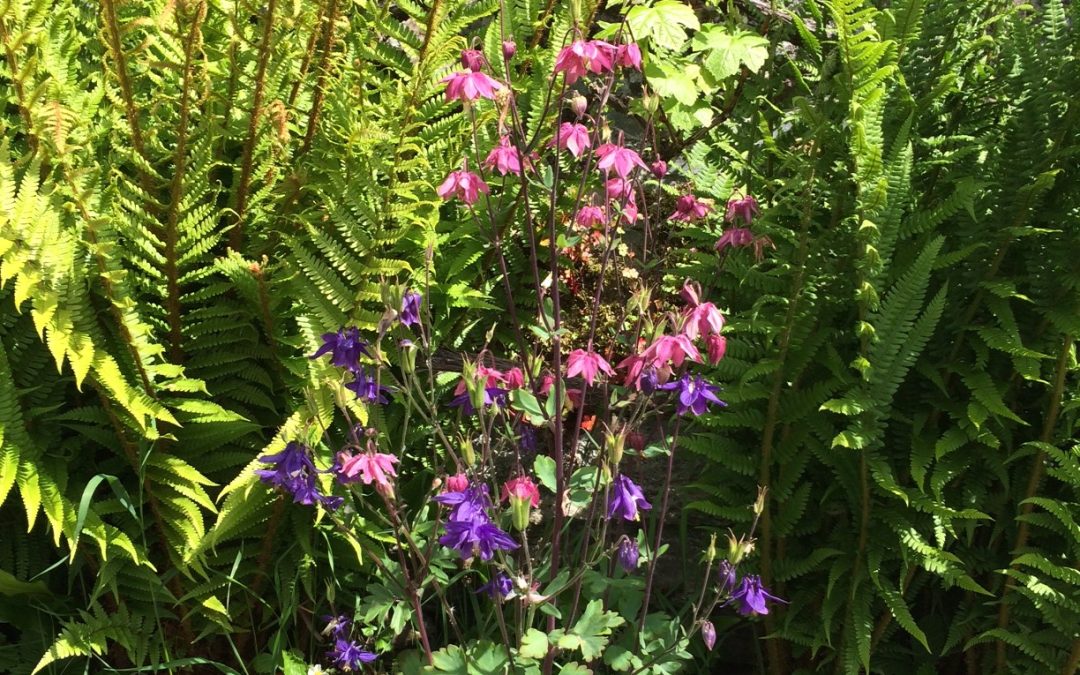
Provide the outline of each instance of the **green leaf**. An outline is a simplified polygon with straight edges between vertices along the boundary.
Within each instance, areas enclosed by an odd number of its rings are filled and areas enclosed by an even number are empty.
[[[755,33],[737,30],[732,32],[724,26],[715,24],[708,26],[694,37],[692,44],[694,50],[704,54],[704,67],[715,80],[723,80],[738,73],[743,65],[751,72],[756,72],[764,65],[769,53],[769,40]]]
[[[551,491],[555,492],[557,487],[556,480],[556,472],[555,461],[551,458],[545,455],[538,455],[534,462],[534,471],[541,483]]]
[[[519,653],[524,658],[543,659],[546,655],[549,648],[549,644],[547,634],[535,628],[530,628],[522,638]]]
[[[671,63],[656,61],[651,61],[645,65],[644,72],[656,93],[665,98],[673,98],[680,103],[686,106],[693,106],[698,100],[702,92],[702,88],[699,83],[700,69],[697,65],[685,60],[681,60]]]
[[[689,6],[675,0],[661,0],[651,6],[636,6],[626,13],[626,22],[632,36],[636,41],[649,40],[652,46],[677,51],[682,49],[687,39],[686,29],[697,30],[700,25],[693,9]]]

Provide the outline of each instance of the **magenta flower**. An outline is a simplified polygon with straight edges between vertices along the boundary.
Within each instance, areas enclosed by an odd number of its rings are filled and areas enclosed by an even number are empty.
[[[524,374],[521,368],[514,367],[505,372],[505,378],[506,389],[518,389],[524,386]]]
[[[605,188],[607,196],[609,200],[618,200],[626,196],[633,194],[633,187],[630,182],[618,177],[609,179],[605,183]]]
[[[561,72],[565,74],[565,81],[567,85],[573,84],[578,79],[590,72],[598,74],[612,70],[617,49],[609,43],[599,40],[592,40],[588,41],[576,40],[561,50],[557,56],[554,68],[555,73]]]
[[[517,53],[517,48],[516,43],[510,40],[502,41],[502,52],[505,59],[508,60],[512,59]]]
[[[710,363],[714,365],[724,358],[726,351],[726,337],[716,334],[710,334],[706,339],[707,356]]]
[[[463,472],[447,477],[446,482],[446,492],[462,492],[468,489],[469,485],[469,480],[467,475]]]
[[[512,145],[509,136],[501,137],[497,146],[493,148],[485,160],[484,166],[490,169],[493,167],[502,175],[513,174],[518,175],[521,171],[521,159],[518,149]]]
[[[613,493],[609,502],[608,519],[613,518],[617,514],[629,521],[639,521],[639,510],[646,510],[651,509],[651,504],[647,502],[640,487],[624,474],[620,474],[615,480],[613,486]]]
[[[599,371],[611,377],[615,374],[609,363],[601,356],[591,351],[587,352],[580,348],[571,352],[568,357],[567,376],[569,378],[580,374],[591,387]]]
[[[397,475],[394,465],[399,460],[395,456],[383,453],[363,453],[354,456],[347,452],[341,452],[338,456],[339,467],[338,472],[339,480],[345,484],[362,480],[366,486],[376,482],[377,486],[390,487],[390,477]]]
[[[626,179],[636,167],[648,170],[648,168],[638,154],[634,150],[606,142],[594,151],[599,159],[598,168],[609,172],[613,170],[619,177]]]
[[[504,88],[501,83],[482,72],[467,70],[452,73],[440,81],[447,83],[445,96],[448,101],[456,99],[463,101],[473,101],[479,98],[495,99],[495,92]]]
[[[650,170],[655,178],[660,179],[666,175],[668,171],[667,163],[660,159],[656,159],[650,166]]]
[[[639,211],[633,196],[632,192],[621,206],[621,210],[622,222],[629,225],[635,223],[640,217]]]
[[[677,390],[679,394],[678,414],[682,415],[689,411],[697,417],[707,412],[709,404],[726,406],[725,402],[721,401],[714,392],[719,391],[719,387],[710,384],[699,376],[692,377],[686,374],[678,380],[657,387],[663,390]]]
[[[475,373],[476,381],[484,383],[485,388],[495,388],[507,383],[507,376],[501,371],[481,365],[477,365]],[[463,377],[458,382],[453,393],[455,396],[459,396],[467,392],[467,384]]]
[[[602,208],[594,205],[588,205],[579,210],[575,218],[575,222],[580,226],[586,228],[590,228],[604,225],[607,221],[607,216]]]
[[[588,130],[584,125],[577,123],[564,122],[560,126],[556,135],[551,144],[556,145],[560,149],[568,149],[575,158],[580,156],[587,148],[591,147],[591,141]]]
[[[642,66],[642,57],[640,47],[635,43],[616,46],[615,61],[618,66],[633,68],[640,71]]]
[[[755,258],[760,261],[763,257],[765,247],[775,248],[775,244],[766,236],[755,237],[750,229],[745,227],[735,227],[725,230],[714,246],[719,253],[728,248],[741,248],[749,246],[753,246]]]
[[[676,211],[669,216],[669,220],[674,220],[686,222],[694,222],[705,218],[712,209],[708,203],[698,200],[694,195],[684,195],[676,200]]]
[[[441,185],[437,189],[437,193],[444,201],[456,196],[470,206],[478,200],[480,193],[489,194],[489,187],[480,176],[466,170],[466,169],[451,172]]]
[[[725,322],[722,315],[712,302],[707,302],[685,309],[682,333],[692,340],[696,339],[700,335],[706,336],[720,333]]]
[[[725,221],[734,223],[740,217],[746,225],[750,224],[754,216],[758,214],[759,210],[757,201],[750,195],[740,198],[733,198],[728,201],[725,216]]]
[[[460,60],[463,67],[472,71],[481,71],[486,64],[486,60],[481,51],[474,49],[466,49],[461,52]]]
[[[624,381],[625,386],[632,385],[639,389],[641,388],[640,376],[647,371],[646,367],[661,370],[668,370],[668,363],[677,368],[687,359],[697,362],[702,362],[701,355],[688,337],[683,334],[675,336],[662,336],[640,353],[627,358],[618,364],[618,369],[627,369],[627,375]]]
[[[532,480],[527,476],[523,475],[512,479],[506,482],[502,487],[501,500],[506,500],[512,498],[526,500],[534,507],[538,506],[540,502],[540,494],[538,488]]]
[[[773,595],[762,585],[760,577],[756,575],[748,575],[742,579],[740,586],[732,594],[727,604],[735,602],[739,604],[738,611],[742,616],[755,615],[765,615],[769,613],[766,601],[787,602]]]

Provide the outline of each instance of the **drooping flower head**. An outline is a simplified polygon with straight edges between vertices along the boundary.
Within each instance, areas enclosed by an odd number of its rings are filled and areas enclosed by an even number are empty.
[[[687,194],[676,199],[676,211],[670,215],[668,219],[685,222],[694,222],[703,219],[712,211],[712,207],[707,203],[698,199],[693,194]]]
[[[616,514],[628,521],[639,521],[639,510],[646,510],[651,509],[651,504],[646,500],[640,487],[624,474],[620,474],[614,481],[608,511],[608,519],[613,518]]]
[[[346,671],[360,670],[364,664],[370,663],[377,659],[377,654],[365,651],[359,643],[344,639],[337,639],[332,650],[326,656],[331,659],[336,667]]]
[[[461,52],[460,60],[463,67],[472,71],[479,71],[483,69],[487,62],[482,52],[475,49],[466,49]]]
[[[629,574],[635,572],[638,566],[640,555],[638,545],[636,541],[625,536],[620,543],[617,555],[617,560],[621,567]]]
[[[475,519],[467,521],[459,521],[451,520],[446,523],[446,534],[439,538],[439,543],[447,547],[457,550],[463,559],[467,559],[478,556],[484,561],[491,560],[496,550],[514,550],[519,546],[508,534],[486,519]]]
[[[361,481],[366,485],[375,484],[384,488],[391,487],[390,477],[396,477],[396,470],[394,464],[399,461],[397,457],[389,454],[373,452],[364,452],[353,456],[345,451],[338,455],[339,466],[338,471],[339,480],[344,483],[349,483]]]
[[[640,48],[635,42],[623,45],[616,46],[615,63],[620,66],[641,71],[642,61],[642,56]]]
[[[336,333],[326,333],[322,335],[323,345],[309,358],[314,359],[331,352],[331,364],[335,366],[353,370],[359,369],[359,360],[361,355],[371,357],[367,349],[368,343],[362,339],[358,328],[354,327],[340,328]]]
[[[502,51],[504,58],[508,61],[516,55],[517,51],[516,43],[510,40],[502,41]]]
[[[490,169],[494,168],[503,176],[510,174],[517,175],[521,173],[521,159],[518,149],[512,144],[509,135],[503,135],[497,144],[490,152],[484,162],[484,166]]]
[[[715,628],[711,621],[705,619],[702,623],[701,632],[702,638],[707,650],[712,651],[715,645],[717,636]]]
[[[775,248],[775,245],[768,236],[755,236],[749,228],[743,227],[734,227],[725,230],[714,245],[715,249],[719,252],[723,252],[726,248],[740,248],[752,246],[754,250],[755,259],[759,261],[763,258],[765,248]]]
[[[595,152],[599,160],[597,167],[601,170],[609,172],[613,171],[620,177],[625,179],[632,173],[635,168],[649,169],[636,151],[625,147],[610,143],[606,143],[597,148]]]
[[[445,95],[447,101],[458,99],[464,102],[469,102],[481,98],[494,100],[497,92],[503,88],[502,84],[485,73],[472,70],[465,70],[452,73],[440,81],[447,84]]]
[[[740,198],[733,198],[728,201],[725,216],[725,221],[733,223],[738,219],[742,219],[747,226],[752,222],[753,217],[759,213],[758,203],[750,194]]]
[[[652,174],[655,178],[660,179],[664,177],[668,172],[668,167],[666,162],[661,159],[656,159],[649,167]]]
[[[517,367],[513,367],[506,371],[504,378],[506,388],[511,390],[520,388],[524,386],[524,374],[521,368]]]
[[[564,122],[560,126],[554,139],[552,139],[551,144],[557,146],[560,150],[564,149],[569,150],[574,157],[580,157],[591,145],[591,140],[588,129],[582,124],[578,123]]]
[[[614,376],[614,371],[608,362],[601,356],[591,351],[575,349],[568,356],[567,377],[570,378],[581,375],[591,387],[598,373],[602,372],[609,377]]]
[[[579,210],[575,217],[576,224],[584,228],[591,228],[604,225],[608,220],[603,208],[593,205],[586,205]]]
[[[294,441],[287,444],[282,452],[260,457],[261,462],[274,465],[273,469],[258,469],[254,472],[262,482],[276,488],[280,488],[291,494],[295,503],[309,506],[318,503],[330,510],[334,510],[343,502],[343,498],[324,495],[319,491],[316,481],[317,470],[310,456],[308,448],[302,444]]]
[[[698,302],[695,294],[686,292],[689,288],[688,284],[684,289],[684,297],[693,296],[693,302],[683,311],[682,333],[692,340],[696,339],[700,335],[706,335],[719,334],[723,328],[724,322],[723,316],[712,302]]]
[[[612,70],[616,53],[615,46],[600,40],[576,40],[562,49],[557,56],[554,68],[555,73],[563,72],[565,76],[565,84],[570,85],[589,72],[596,74]]]
[[[448,476],[446,480],[446,492],[462,492],[469,488],[469,480],[467,475],[463,472],[458,472],[460,473],[450,476]]]
[[[513,582],[509,575],[504,572],[498,572],[485,584],[476,589],[475,593],[488,595],[493,599],[500,599],[504,600],[510,598],[513,594]]]
[[[488,194],[490,190],[488,186],[480,176],[465,169],[461,169],[450,173],[441,185],[437,189],[437,193],[444,201],[456,196],[468,205],[473,205],[479,198],[480,193]]]
[[[746,575],[742,580],[738,587],[733,591],[728,603],[738,603],[738,611],[742,616],[757,615],[765,615],[769,613],[767,601],[786,603],[787,602],[771,594],[762,584],[760,577],[756,575]]]
[[[724,358],[726,351],[726,337],[716,334],[710,334],[706,339],[707,355],[709,362],[714,365]]]
[[[507,481],[502,488],[501,500],[516,499],[526,501],[533,507],[537,507],[540,502],[540,496],[539,489],[530,477],[522,475]]]
[[[720,584],[719,585],[721,591],[734,589],[737,583],[737,573],[736,568],[726,559],[720,562],[718,571]]]
[[[477,519],[487,520],[487,511],[492,506],[486,485],[469,485],[464,490],[443,493],[433,498],[433,500],[451,509],[448,520],[453,521],[465,521]]]
[[[679,392],[679,402],[677,411],[680,416],[690,411],[696,416],[704,414],[710,404],[726,406],[725,402],[721,401],[714,392],[719,391],[719,387],[710,384],[699,376],[692,377],[688,374],[684,374],[681,378],[660,386],[661,390],[675,390]]]
[[[640,377],[646,368],[653,368],[662,373],[669,373],[671,367],[679,368],[686,359],[696,362],[702,362],[700,353],[688,337],[683,334],[673,336],[663,335],[655,341],[639,354],[632,355],[618,364],[618,369],[626,369],[627,374],[623,384],[641,389]]]
[[[605,189],[608,200],[616,201],[626,197],[633,198],[633,185],[628,181],[619,177],[615,177],[605,181]]]
[[[398,318],[403,326],[419,325],[420,321],[420,309],[423,301],[423,297],[420,293],[413,291],[408,291],[403,295],[402,302],[402,307]]]
[[[385,404],[389,402],[389,398],[385,395],[392,391],[389,387],[381,385],[373,374],[369,376],[362,368],[356,370],[353,381],[344,385],[346,389],[353,391],[359,400],[365,401],[371,403]]]

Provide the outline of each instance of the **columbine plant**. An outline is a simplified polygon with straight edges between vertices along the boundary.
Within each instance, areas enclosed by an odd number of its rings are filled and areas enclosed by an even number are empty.
[[[701,589],[678,624],[652,606],[680,439],[699,416],[724,413],[720,387],[707,380],[707,366],[725,358],[724,316],[699,287],[686,281],[677,301],[655,301],[644,277],[651,231],[715,217],[712,204],[685,190],[669,207],[664,185],[678,185],[678,171],[649,147],[651,118],[640,139],[611,127],[605,109],[625,81],[630,92],[641,87],[642,51],[619,29],[609,42],[575,33],[557,55],[548,91],[533,99],[529,118],[544,120],[542,128],[526,129],[512,79],[516,45],[504,35],[501,72],[479,50],[465,50],[459,70],[444,77],[447,101],[462,102],[473,125],[471,152],[435,191],[452,208],[459,204],[489,235],[510,319],[507,344],[496,343],[463,363],[453,385],[435,371],[430,302],[417,289],[386,287],[387,310],[378,330],[367,336],[350,326],[325,334],[312,359],[325,359],[340,377],[343,440],[328,428],[288,444],[282,452],[262,457],[260,480],[326,512],[328,522],[370,562],[367,591],[387,600],[381,625],[358,625],[337,606],[328,606],[326,665],[347,671],[372,666],[397,671],[483,661],[487,672],[538,672],[602,661],[616,671],[670,672],[672,662],[689,658],[688,642],[697,633],[710,651],[718,638],[711,617],[727,608],[745,616],[767,613],[776,599],[756,576],[738,572],[753,551],[754,526],[720,555],[712,543],[705,553]],[[514,297],[505,249],[521,245],[530,255],[531,302]],[[729,202],[725,219],[748,227],[759,206],[750,196]],[[417,423],[433,441],[434,453],[424,461],[405,452]],[[623,292],[636,279],[626,307],[601,323],[601,306],[610,295]],[[382,543],[359,539],[360,523],[385,525]],[[368,415],[368,424],[356,421],[357,412],[391,404],[402,411],[396,415]],[[729,230],[724,248],[760,241]],[[310,445],[332,450],[333,462],[320,466]],[[481,106],[492,106],[494,124],[482,123]],[[756,517],[764,506],[764,493],[753,506]]]

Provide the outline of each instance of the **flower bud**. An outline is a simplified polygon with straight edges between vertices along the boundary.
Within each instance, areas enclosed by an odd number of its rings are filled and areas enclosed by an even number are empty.
[[[517,49],[516,43],[511,40],[502,41],[502,51],[504,58],[508,61],[516,55]]]
[[[569,107],[579,119],[585,114],[588,106],[588,102],[586,98],[580,94],[577,94],[569,99]]]
[[[716,535],[712,533],[709,545],[706,551],[706,564],[711,565],[714,560],[715,560],[717,552],[716,551]]]
[[[481,71],[485,63],[485,59],[483,55],[479,50],[471,49],[464,49],[461,54],[461,63],[463,67],[472,71]]]
[[[451,476],[447,476],[446,481],[447,491],[452,492],[463,492],[468,488],[469,484],[468,476],[464,472],[460,472]]]
[[[655,178],[660,179],[664,177],[667,174],[668,170],[667,164],[661,159],[656,159],[650,166],[651,172]]]
[[[707,354],[709,362],[714,365],[724,358],[726,351],[726,339],[723,335],[709,334],[706,338]]]
[[[399,348],[401,349],[403,358],[401,365],[405,373],[410,374],[415,372],[415,367],[417,351],[414,344],[411,340],[404,339],[399,342]]]
[[[521,368],[516,367],[509,369],[505,374],[507,389],[518,389],[524,386],[524,375]]]
[[[715,628],[711,621],[707,620],[702,622],[701,631],[702,638],[707,650],[712,651],[715,645],[716,639],[716,633]]]
[[[476,456],[471,440],[466,438],[462,440],[461,449],[463,458],[467,465],[472,466],[476,463]]]

